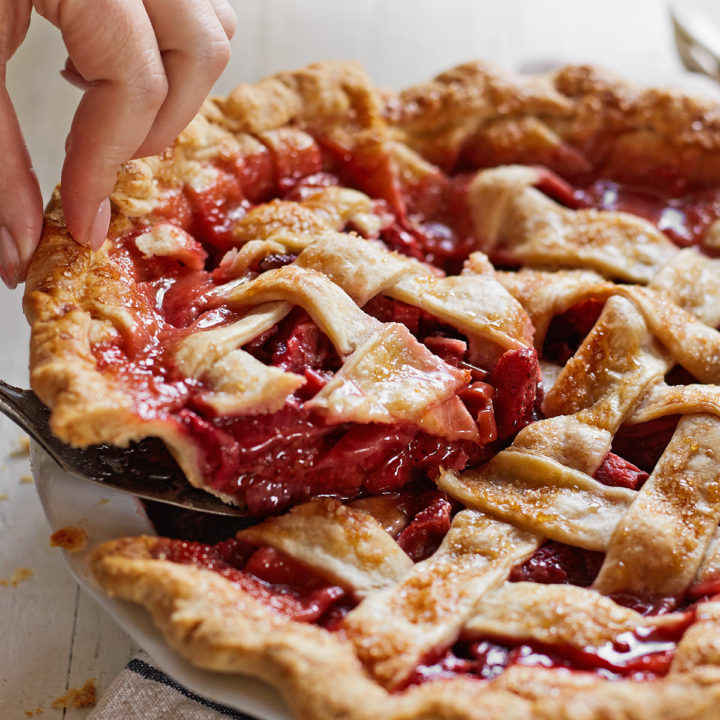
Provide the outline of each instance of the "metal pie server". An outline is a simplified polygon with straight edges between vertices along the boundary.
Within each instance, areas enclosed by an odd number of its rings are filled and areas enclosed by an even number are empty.
[[[148,438],[127,448],[102,445],[81,449],[70,446],[53,435],[49,426],[50,411],[31,390],[20,389],[0,380],[0,410],[19,426],[48,453],[62,469],[78,477],[150,500],[213,514],[247,518],[247,510],[226,504],[216,497],[190,485],[179,467],[162,442],[154,438]]]

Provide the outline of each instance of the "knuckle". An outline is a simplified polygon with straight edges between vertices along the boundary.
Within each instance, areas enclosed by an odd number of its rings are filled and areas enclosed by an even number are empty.
[[[215,76],[219,76],[226,66],[230,58],[230,42],[223,32],[223,36],[214,38],[204,46],[202,51],[198,56],[198,60],[201,65],[206,68],[207,72]]]
[[[134,84],[134,88],[137,93],[143,97],[143,100],[152,105],[158,107],[165,101],[169,91],[169,83],[164,71],[155,70],[155,71],[143,73],[137,77]]]

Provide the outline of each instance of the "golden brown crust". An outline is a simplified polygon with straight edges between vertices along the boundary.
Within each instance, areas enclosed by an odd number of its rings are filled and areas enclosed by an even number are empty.
[[[80,445],[101,442],[111,434],[117,434],[120,444],[132,436],[133,415],[130,411],[130,400],[96,370],[96,360],[90,349],[92,327],[103,321],[94,319],[85,307],[87,294],[95,295],[100,302],[118,300],[124,288],[120,280],[112,277],[116,270],[106,259],[102,251],[94,254],[73,241],[62,221],[57,194],[51,202],[41,243],[28,272],[24,301],[24,310],[32,328],[30,352],[31,384],[38,395],[52,410],[51,425],[55,433]],[[105,282],[90,285],[97,272]],[[107,297],[106,293],[114,294],[115,298]]]
[[[689,186],[712,187],[720,181],[720,108],[710,100],[667,89],[640,89],[605,71],[589,66],[571,66],[540,76],[513,75],[482,63],[467,63],[442,74],[429,83],[403,91],[390,106],[392,122],[403,131],[407,143],[440,166],[452,165],[460,152],[472,152],[473,146],[481,147],[486,166],[517,163],[546,165],[566,176],[593,174],[618,181],[650,183],[658,170]]]
[[[717,265],[693,251],[678,252],[666,237],[646,223],[620,214],[570,211],[538,193],[536,172],[506,168],[479,173],[469,191],[475,229],[488,249],[499,243],[535,269],[504,276],[501,292],[486,257],[476,252],[458,278],[436,278],[421,264],[352,240],[337,248],[337,230],[351,218],[356,227],[373,227],[370,197],[354,191],[329,191],[295,203],[275,201],[249,213],[235,230],[240,249],[232,260],[237,279],[259,258],[288,251],[300,255],[297,263],[226,291],[232,303],[261,302],[248,317],[216,334],[210,353],[201,354],[187,339],[177,351],[190,375],[215,383],[207,403],[228,408],[228,388],[250,371],[247,357],[228,354],[222,367],[213,364],[220,344],[237,349],[249,336],[284,317],[291,303],[303,305],[347,357],[361,346],[381,346],[373,319],[358,309],[377,289],[401,301],[414,297],[420,307],[501,350],[529,345],[532,331],[521,305],[532,313],[539,348],[553,317],[586,299],[606,300],[601,320],[550,390],[544,407],[549,418],[528,427],[486,466],[459,476],[445,472],[437,484],[471,509],[455,518],[476,518],[484,510],[518,540],[507,556],[520,561],[547,537],[609,554],[594,591],[681,592],[715,560],[705,555],[718,520],[715,473],[704,471],[699,453],[713,459],[720,406],[715,385],[668,387],[662,380],[674,361],[705,383],[720,383],[720,336],[717,331]],[[217,180],[216,160],[227,162],[284,147],[300,150],[317,139],[363,159],[378,157],[412,185],[465,161],[479,165],[544,164],[570,179],[597,176],[630,183],[657,177],[681,190],[720,185],[720,109],[706,101],[667,90],[640,90],[590,67],[569,67],[544,76],[515,76],[476,62],[450,70],[429,83],[395,94],[374,89],[358,65],[325,63],[239,87],[226,99],[210,99],[176,143],[161,156],[132,161],[121,169],[114,194],[111,241],[134,227],[158,224],[158,209],[185,187],[198,193]],[[480,593],[501,591],[510,565],[464,533],[436,556],[408,570],[399,550],[393,567],[404,593],[398,602],[383,588],[336,634],[280,616],[214,572],[153,557],[154,538],[120,540],[99,547],[91,557],[93,572],[107,592],[145,605],[171,646],[203,668],[254,675],[276,686],[300,718],[490,718],[621,720],[717,718],[720,701],[719,614],[710,602],[699,606],[700,622],[685,633],[667,677],[646,682],[608,681],[591,674],[515,666],[491,682],[465,679],[440,680],[397,693],[414,665],[436,645],[450,642],[470,616]],[[138,332],[133,273],[112,260],[107,247],[95,254],[75,244],[66,231],[57,193],[48,208],[43,238],[28,275],[24,308],[31,326],[31,383],[52,410],[52,430],[73,444],[126,443],[152,434],[163,438],[195,484],[201,484],[193,448],[170,423],[144,418],[132,393],[97,368],[92,344]],[[696,449],[687,449],[678,435],[643,492],[604,486],[593,478],[622,422],[639,423],[672,411],[689,415],[683,424],[704,434]],[[303,379],[284,373],[263,379],[278,392],[264,408],[275,408]],[[636,571],[653,548],[654,518],[672,515],[659,530],[664,550],[640,573],[623,567],[631,559]],[[448,298],[482,310],[484,326],[454,317]],[[403,406],[396,415],[435,428],[443,419]],[[686,468],[693,481],[679,488],[669,466]],[[404,613],[402,638],[385,611]],[[451,623],[438,631],[421,617]],[[687,505],[704,506],[701,514],[684,513]],[[632,281],[648,287],[616,285],[608,280]],[[354,273],[347,256],[357,257],[360,270]],[[585,271],[546,272],[568,266]],[[632,516],[647,508],[649,519]]]
[[[591,674],[515,666],[492,682],[477,680],[439,680],[391,694],[368,677],[345,637],[314,626],[290,621],[252,599],[249,595],[213,571],[152,558],[156,538],[144,537],[107,542],[93,551],[90,562],[95,576],[108,594],[140,603],[149,610],[168,643],[191,662],[206,669],[246,674],[262,679],[280,690],[296,716],[308,720],[359,720],[380,717],[396,720],[440,718],[444,720],[504,719],[549,720],[556,718],[571,720],[696,720],[716,718],[720,694],[720,669],[700,661],[658,680],[639,682],[624,680],[610,682]],[[700,654],[709,634],[720,631],[719,619],[707,620],[696,638],[683,639],[682,657]]]

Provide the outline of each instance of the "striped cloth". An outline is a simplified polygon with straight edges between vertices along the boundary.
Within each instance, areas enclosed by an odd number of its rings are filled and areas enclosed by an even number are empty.
[[[142,651],[129,661],[125,668],[114,680],[86,720],[259,720],[254,717],[206,699],[186,689],[152,665],[152,659]]]

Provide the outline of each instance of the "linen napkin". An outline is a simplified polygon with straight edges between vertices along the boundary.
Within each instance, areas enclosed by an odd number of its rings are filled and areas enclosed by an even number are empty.
[[[153,666],[151,658],[141,650],[126,666],[113,681],[86,720],[259,720],[254,717],[204,698],[185,688]]]

